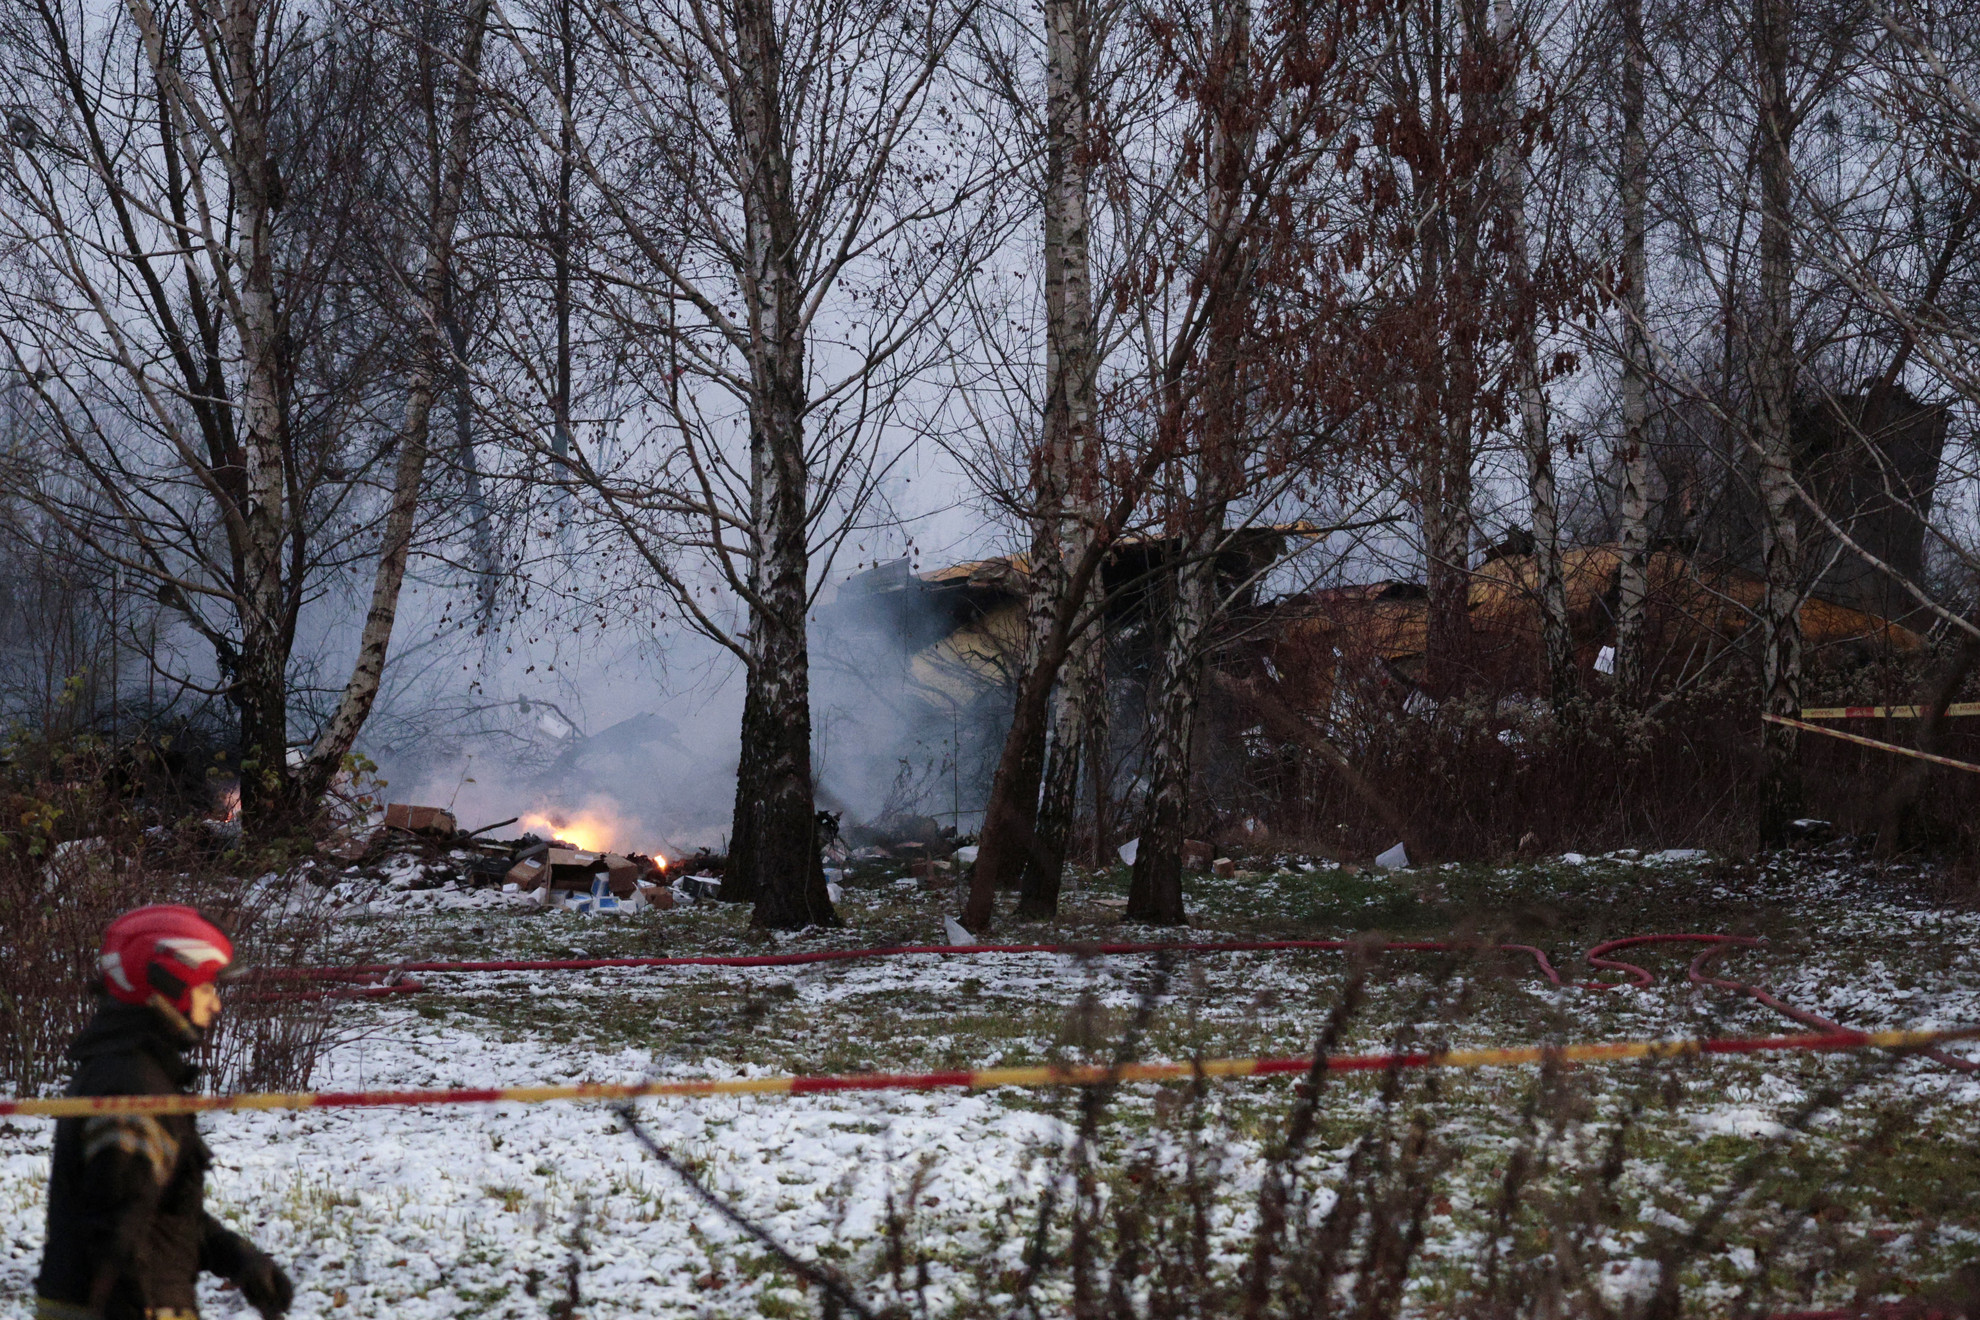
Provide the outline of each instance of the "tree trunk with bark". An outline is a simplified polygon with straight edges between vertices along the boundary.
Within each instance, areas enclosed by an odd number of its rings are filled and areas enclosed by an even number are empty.
[[[761,590],[752,608],[748,678],[759,719],[753,735],[757,780],[748,808],[747,883],[755,888],[753,924],[774,929],[836,923],[819,857],[812,777],[807,622],[809,599],[809,467],[805,451],[806,349],[792,167],[785,140],[780,81],[783,70],[775,6],[767,0],[741,0],[734,9],[738,71],[732,116],[750,169],[742,198],[747,248],[744,280],[753,318],[750,358],[750,406],[753,441],[763,449],[763,486],[755,548]]]
[[[1622,227],[1622,280],[1623,356],[1621,382],[1622,432],[1618,593],[1615,668],[1616,687],[1628,698],[1640,696],[1645,680],[1644,629],[1648,595],[1649,480],[1646,426],[1649,367],[1647,331],[1647,211],[1649,164],[1645,124],[1645,78],[1648,58],[1643,27],[1642,0],[1619,0],[1623,47],[1621,87],[1622,135],[1619,186]]]
[[[357,659],[340,704],[304,762],[296,785],[305,802],[314,802],[327,790],[376,701],[393,632],[430,451],[431,416],[438,394],[454,369],[466,370],[453,360],[456,346],[447,338],[448,306],[453,284],[456,231],[471,162],[479,78],[490,0],[475,0],[468,15],[445,140],[435,154],[441,166],[430,187],[425,263],[420,287],[419,332],[408,381],[406,406],[389,508],[383,527],[371,598],[360,637]]]
[[[1085,723],[1081,732],[1083,755],[1090,801],[1091,831],[1090,865],[1097,869],[1105,865],[1110,839],[1112,793],[1109,731],[1110,715],[1106,637],[1102,634],[1087,659],[1088,698],[1084,710]]]
[[[1193,738],[1208,637],[1216,619],[1219,594],[1215,549],[1222,526],[1221,505],[1204,522],[1215,522],[1188,543],[1185,560],[1178,569],[1146,775],[1148,783],[1126,911],[1127,920],[1172,925],[1186,921],[1182,883],[1182,848],[1190,802]]]
[[[1196,712],[1211,637],[1221,612],[1222,592],[1218,564],[1228,510],[1242,465],[1239,447],[1244,426],[1240,360],[1248,319],[1244,288],[1247,246],[1237,229],[1255,133],[1249,121],[1251,34],[1248,0],[1228,0],[1213,7],[1219,66],[1213,80],[1206,134],[1205,252],[1224,257],[1204,284],[1212,307],[1206,334],[1197,436],[1181,521],[1187,531],[1178,562],[1147,773],[1148,784],[1126,912],[1128,920],[1175,925],[1186,920],[1182,887],[1182,845],[1188,818]]]
[[[1425,546],[1427,607],[1424,672],[1427,683],[1441,695],[1462,690],[1468,685],[1472,650],[1468,595],[1470,582],[1469,557],[1474,527],[1469,405],[1453,406],[1441,399],[1436,406],[1445,414],[1436,419],[1426,458],[1420,460],[1421,518]],[[1448,382],[1433,382],[1428,388],[1436,394],[1447,391]]]
[[[1036,847],[1030,850],[1021,880],[1018,913],[1020,919],[1045,920],[1055,916],[1076,812],[1084,748],[1090,742],[1096,707],[1105,695],[1099,690],[1097,657],[1099,638],[1090,632],[1081,638],[1065,667],[1036,828]]]
[[[1037,772],[1031,778],[1033,798],[1030,811],[1023,811],[1012,787],[1020,782],[1029,739],[1044,740],[1050,709],[1050,693],[1075,637],[1072,618],[1061,612],[1040,647],[1036,665],[1021,677],[1013,714],[1013,725],[1005,740],[986,805],[978,857],[961,923],[979,936],[991,928],[999,876],[1021,873],[1023,854],[1035,847]],[[1091,545],[1083,554],[1083,563],[1072,575],[1073,593],[1083,592],[1095,573],[1101,551]]]
[[[725,903],[754,903],[757,897],[756,838],[756,803],[762,790],[762,719],[758,685],[746,675],[736,785],[729,842],[718,898]]]
[[[1521,45],[1510,0],[1495,0],[1494,15],[1496,54],[1504,78],[1499,107],[1497,164],[1511,288],[1514,386],[1521,412],[1521,445],[1525,460],[1543,655],[1551,705],[1559,714],[1580,689],[1562,568],[1558,506],[1547,402],[1539,360],[1538,307],[1533,281],[1526,207],[1526,181],[1519,126],[1518,73]]]
[[[1788,83],[1791,8],[1787,0],[1755,0],[1752,18],[1759,121],[1757,151],[1761,199],[1758,302],[1751,355],[1753,411],[1751,429],[1763,515],[1764,589],[1760,609],[1764,711],[1798,719],[1802,686],[1801,569],[1791,445],[1791,404],[1796,375],[1793,317],[1792,144],[1794,125]],[[1759,825],[1763,844],[1785,843],[1789,824],[1801,813],[1797,736],[1791,727],[1762,722],[1763,777]]]
[[[288,517],[286,410],[283,405],[283,330],[275,264],[275,198],[270,195],[280,165],[271,154],[269,72],[260,68],[265,10],[259,0],[230,0],[219,16],[217,34],[226,72],[231,140],[226,158],[238,232],[234,271],[241,370],[240,411],[245,498],[240,518],[244,533],[236,547],[241,634],[238,672],[229,688],[242,732],[241,797],[244,824],[257,833],[276,833],[293,823],[305,807],[287,769],[286,669],[293,632],[283,571]],[[154,63],[168,68],[161,35]]]
[[[1027,642],[1022,671],[1028,676],[1046,662],[1050,639],[1061,617],[1077,614],[1088,602],[1070,591],[1070,565],[1077,562],[1094,536],[1092,487],[1097,351],[1091,293],[1088,138],[1091,130],[1092,13],[1087,0],[1046,0],[1043,10],[1046,44],[1046,116],[1042,219],[1046,322],[1046,390],[1031,485],[1033,527],[1027,609]],[[1009,733],[1009,776],[1000,765],[988,805],[976,875],[992,888],[1020,887],[1023,910],[1035,917],[1049,892],[1054,912],[1063,859],[1063,832],[1054,845],[1039,834],[1039,802],[1050,724],[1051,685],[1021,682]],[[1077,746],[1071,748],[1076,789]]]
[[[454,431],[453,448],[462,474],[470,550],[474,575],[475,613],[484,634],[493,627],[499,577],[499,561],[494,545],[492,515],[473,433],[474,403],[472,378],[469,366],[470,336],[460,303],[458,281],[449,289],[443,326],[451,355],[450,369]]]
[[[1441,696],[1468,687],[1472,654],[1469,608],[1469,559],[1474,529],[1472,432],[1475,385],[1476,282],[1453,248],[1455,225],[1425,180],[1417,199],[1421,215],[1418,282],[1419,315],[1435,320],[1418,328],[1417,378],[1413,383],[1418,510],[1425,554],[1426,614],[1424,681]]]

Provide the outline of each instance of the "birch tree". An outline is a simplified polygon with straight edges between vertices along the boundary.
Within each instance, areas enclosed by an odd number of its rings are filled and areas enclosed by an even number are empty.
[[[1520,96],[1519,70],[1531,53],[1510,0],[1493,0],[1491,51],[1494,75],[1499,82],[1495,152],[1510,299],[1510,371],[1520,417],[1519,442],[1525,461],[1543,662],[1550,702],[1560,712],[1579,689],[1561,558],[1559,505],[1549,407],[1541,358],[1540,325],[1547,299],[1536,283],[1528,220],[1526,143],[1528,138]]]
[[[1095,143],[1092,104],[1095,67],[1110,19],[1093,0],[1044,0],[1046,102],[1042,204],[1045,322],[1045,387],[1036,470],[1028,636],[1033,651],[1049,635],[1054,615],[1085,610],[1091,599],[1070,597],[1067,569],[1093,540],[1097,498],[1099,341],[1092,299],[1089,204]],[[1082,751],[1092,740],[1091,723],[1103,716],[1099,642],[1091,629],[1076,642],[1064,675],[1035,831],[1036,846],[1027,850],[1020,888],[1019,917],[1044,918],[1055,914],[1078,787]]]
[[[1750,371],[1752,395],[1751,442],[1756,457],[1762,513],[1764,590],[1760,610],[1764,712],[1799,719],[1803,673],[1802,594],[1798,509],[1794,496],[1791,414],[1798,367],[1794,337],[1795,219],[1792,151],[1798,110],[1789,97],[1789,68],[1793,21],[1792,0],[1754,0],[1751,17],[1756,100],[1756,154],[1760,201],[1757,300]],[[1796,734],[1789,726],[1766,722],[1761,729],[1766,766],[1760,818],[1761,839],[1770,843],[1784,841],[1789,823],[1801,813]]]
[[[1340,441],[1362,400],[1343,271],[1351,244],[1339,180],[1351,171],[1357,147],[1350,110],[1368,95],[1359,15],[1293,4],[1252,8],[1250,0],[1234,0],[1173,21],[1169,56],[1183,70],[1193,116],[1185,149],[1190,204],[1172,241],[1179,253],[1176,306],[1144,321],[1192,331],[1188,337],[1161,340],[1148,383],[1168,464],[1160,509],[1175,534],[1160,671],[1150,690],[1153,713],[1139,833],[1127,909],[1128,918],[1171,925],[1185,920],[1181,849],[1192,803],[1197,707],[1226,606],[1251,569],[1229,573],[1235,539],[1296,489],[1303,508],[1332,510],[1323,473],[1346,471],[1353,459]]]
[[[273,0],[212,0],[157,10],[144,0],[97,11],[61,0],[33,0],[8,11],[5,75],[18,102],[48,116],[11,142],[0,176],[0,218],[11,268],[0,303],[0,348],[39,401],[35,444],[9,455],[22,489],[69,531],[148,588],[208,652],[207,667],[152,657],[172,681],[224,696],[240,723],[243,816],[261,834],[306,817],[347,754],[376,698],[392,637],[425,474],[435,370],[434,296],[444,282],[468,159],[478,20],[449,59],[462,69],[417,190],[402,195],[381,168],[395,90],[378,44]],[[323,593],[370,579],[356,654],[327,719],[293,748],[291,666],[301,612]],[[403,376],[388,369],[410,336],[413,347]]]
[[[1648,280],[1647,242],[1650,165],[1646,124],[1646,72],[1649,55],[1644,29],[1642,0],[1617,0],[1621,44],[1620,119],[1617,189],[1620,205],[1622,354],[1620,388],[1622,451],[1619,527],[1620,554],[1614,672],[1619,689],[1628,696],[1639,695],[1645,677],[1644,628],[1648,590],[1649,514],[1648,392],[1651,370],[1647,344]]]
[[[609,104],[581,120],[560,92],[560,74],[509,25],[513,55],[536,82],[536,101],[513,105],[558,165],[570,163],[606,220],[582,279],[637,370],[641,406],[630,439],[613,444],[558,426],[532,444],[607,540],[625,552],[689,623],[730,652],[746,673],[741,757],[725,897],[753,901],[756,924],[784,928],[835,920],[820,866],[812,779],[808,614],[833,553],[858,523],[887,465],[885,430],[964,259],[983,177],[943,78],[969,6],[874,0],[661,0],[627,5],[573,0],[604,81],[616,89]]]

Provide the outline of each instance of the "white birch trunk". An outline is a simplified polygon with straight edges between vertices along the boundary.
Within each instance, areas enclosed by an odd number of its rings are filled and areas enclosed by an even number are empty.
[[[1796,373],[1793,332],[1792,113],[1787,80],[1792,17],[1786,0],[1755,0],[1753,29],[1758,103],[1758,169],[1760,180],[1759,294],[1751,366],[1753,405],[1752,436],[1763,516],[1764,591],[1760,610],[1764,711],[1797,719],[1802,685],[1801,570],[1791,447],[1791,409]],[[1797,740],[1793,729],[1763,721],[1762,744],[1766,762],[1759,822],[1763,843],[1785,842],[1787,826],[1800,812]]]
[[[1500,141],[1497,161],[1502,211],[1507,231],[1509,274],[1514,296],[1513,373],[1521,416],[1521,446],[1525,457],[1543,654],[1550,700],[1558,713],[1579,687],[1562,570],[1556,479],[1551,445],[1548,404],[1541,376],[1526,208],[1526,182],[1518,135],[1518,64],[1521,48],[1511,0],[1494,0],[1495,52],[1505,69],[1499,116]]]
[[[1046,115],[1042,229],[1046,323],[1045,394],[1031,476],[1032,534],[1023,674],[1029,676],[1047,659],[1046,646],[1061,621],[1087,605],[1069,594],[1070,570],[1091,543],[1095,335],[1090,283],[1090,167],[1085,158],[1090,130],[1091,11],[1086,0],[1046,0],[1043,10],[1046,53]],[[1064,850],[1044,847],[1038,833],[1041,780],[1045,770],[1049,709],[1015,710],[1009,734],[1011,774],[994,784],[976,876],[990,887],[1020,886],[1022,912],[1033,917],[1054,913]],[[1020,702],[1050,703],[1052,688],[1019,682]]]
[[[1646,438],[1648,373],[1647,314],[1647,204],[1649,159],[1644,120],[1647,53],[1642,20],[1642,0],[1618,0],[1624,46],[1621,93],[1622,129],[1619,187],[1622,224],[1622,277],[1623,357],[1621,383],[1622,429],[1618,598],[1615,674],[1617,687],[1628,697],[1639,695],[1645,681],[1644,630],[1648,590],[1648,458]]]
[[[757,705],[756,792],[750,805],[755,889],[754,924],[777,929],[835,923],[818,849],[811,765],[807,618],[809,575],[809,468],[805,451],[806,345],[791,161],[786,144],[780,81],[784,71],[776,7],[768,0],[742,0],[733,10],[737,75],[730,113],[749,168],[741,201],[747,234],[743,293],[751,311],[750,408],[754,442],[762,445],[763,483],[756,543],[761,585],[751,620],[752,661],[748,675]]]
[[[1242,397],[1239,359],[1247,318],[1238,280],[1244,279],[1245,239],[1237,230],[1255,131],[1242,125],[1250,97],[1250,0],[1220,0],[1213,11],[1224,78],[1207,126],[1204,260],[1219,263],[1207,297],[1216,301],[1205,339],[1200,428],[1184,514],[1184,536],[1158,694],[1147,775],[1148,783],[1126,914],[1129,920],[1178,925],[1186,919],[1181,879],[1181,849],[1188,818],[1195,719],[1209,642],[1221,608],[1218,562],[1227,513],[1241,470]]]
[[[439,156],[440,176],[433,181],[425,263],[421,282],[419,339],[409,377],[407,402],[390,500],[356,661],[338,706],[309,755],[302,774],[301,792],[312,800],[322,792],[341,765],[375,703],[392,638],[430,447],[430,417],[438,393],[452,373],[453,346],[446,333],[456,231],[471,160],[480,68],[490,0],[475,0],[467,19],[446,138]]]

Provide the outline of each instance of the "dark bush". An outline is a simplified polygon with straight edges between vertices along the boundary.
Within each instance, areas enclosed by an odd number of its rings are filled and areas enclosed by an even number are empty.
[[[186,903],[201,910],[235,940],[238,965],[294,965],[319,953],[331,927],[321,899],[235,878],[246,859],[228,851],[230,834],[197,817],[168,828],[149,823],[151,813],[134,809],[113,770],[118,758],[92,743],[12,761],[6,787],[9,808],[0,833],[0,1086],[17,1095],[57,1090],[69,1072],[64,1048],[95,1010],[96,958],[104,926],[125,910],[149,903]],[[205,1053],[212,1084],[226,1089],[304,1086],[329,1035],[328,1005],[323,1001],[273,998],[244,987],[227,995],[227,1010]]]

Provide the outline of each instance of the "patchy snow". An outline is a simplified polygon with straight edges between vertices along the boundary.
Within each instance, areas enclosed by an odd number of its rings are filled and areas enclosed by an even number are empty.
[[[202,1120],[217,1157],[208,1195],[213,1210],[288,1264],[299,1288],[295,1316],[537,1316],[559,1293],[575,1224],[586,1222],[581,1288],[587,1317],[757,1312],[759,1250],[713,1216],[638,1146],[603,1105],[490,1107],[219,1114]],[[962,1259],[1018,1253],[1019,1243],[998,1240],[999,1206],[1031,1197],[1038,1153],[1057,1150],[1066,1135],[1058,1120],[967,1093],[644,1101],[643,1120],[661,1145],[688,1162],[741,1211],[773,1225],[784,1242],[807,1258],[834,1243],[859,1255],[878,1251],[888,1206],[919,1174],[919,1232],[953,1246]],[[653,1060],[633,1050],[610,1057],[544,1040],[500,1044],[392,1011],[374,1035],[333,1051],[317,1084],[326,1089],[627,1080],[646,1076]],[[9,1137],[0,1170],[1,1317],[25,1317],[39,1253],[48,1124]],[[209,1318],[249,1314],[234,1294],[211,1286],[202,1302]],[[956,1273],[938,1267],[930,1301],[945,1299]],[[748,1074],[707,1059],[693,1070],[699,1077]]]
[[[1609,1305],[1619,1307],[1629,1303],[1639,1303],[1647,1300],[1654,1292],[1660,1277],[1659,1267],[1654,1260],[1633,1257],[1608,1262],[1599,1275],[1598,1286],[1603,1298]]]
[[[1772,1116],[1771,1112],[1752,1106],[1719,1106],[1693,1115],[1689,1121],[1699,1134],[1707,1136],[1728,1135],[1749,1138],[1772,1138],[1783,1134],[1788,1130]]]
[[[211,1182],[214,1209],[289,1264],[299,1287],[296,1317],[539,1317],[561,1296],[575,1228],[584,1225],[579,1282],[586,1320],[680,1314],[717,1318],[813,1312],[805,1297],[643,1151],[604,1105],[503,1106],[215,1115],[203,1121],[218,1162]],[[979,1064],[1037,1058],[1053,1043],[1023,1023],[1019,1009],[1090,1003],[1117,1016],[1150,999],[1154,960],[1045,954],[943,957],[932,955],[775,968],[607,969],[564,978],[505,973],[432,976],[448,1007],[429,1017],[416,1002],[358,1002],[339,1009],[365,1030],[328,1054],[314,1083],[323,1090],[764,1075],[778,1069],[716,1056],[722,1048],[689,1035],[635,1048],[613,1043],[584,1013],[666,1012],[670,999],[700,994],[783,996],[827,1034],[840,1024],[891,1023],[903,1034],[871,1048],[877,1067],[962,1049]],[[640,1109],[655,1138],[803,1257],[827,1254],[856,1279],[876,1277],[891,1208],[913,1214],[915,1243],[931,1255],[930,1313],[980,1293],[971,1271],[1017,1265],[1026,1211],[1068,1133],[1060,1119],[1013,1095],[944,1092],[646,1101]],[[1745,952],[1720,964],[1728,975],[1761,977],[1784,998],[1853,1026],[1948,1025],[1980,1021],[1980,916],[1867,899],[1849,865],[1812,862],[1779,874],[1779,884],[1827,904],[1804,947]],[[1191,961],[1153,1000],[1207,1030],[1238,1023],[1250,1042],[1308,1042],[1346,968],[1338,954],[1236,954]],[[1517,1006],[1560,1012],[1576,1038],[1690,1034],[1700,1028],[1775,1032],[1781,1020],[1743,998],[1689,987],[1680,957],[1650,957],[1657,984],[1596,995],[1546,986],[1522,963],[1513,983],[1476,978]],[[482,927],[575,957],[611,926],[568,912],[499,915],[530,904],[522,896],[352,877],[327,890],[349,914],[441,933]],[[1832,1059],[1718,1060],[1692,1080],[1697,1107],[1675,1125],[1688,1138],[1745,1141],[1771,1136]],[[49,1123],[0,1124],[0,1320],[25,1320],[40,1248]],[[1247,1195],[1258,1185],[1258,1149],[1249,1137],[1227,1145],[1230,1199],[1213,1207],[1222,1264],[1241,1260]],[[1644,1296],[1657,1277],[1638,1237],[1604,1241],[1599,1286],[1613,1304]],[[1980,1086],[1915,1060],[1893,1078],[1919,1097],[1972,1108]],[[1420,966],[1396,959],[1370,991],[1383,1010],[1414,1011],[1435,988]],[[1676,1229],[1689,1207],[1665,1169],[1631,1159],[1631,1183],[1670,1200],[1639,1212],[1642,1225]],[[1679,848],[1645,856],[1624,890],[1662,885],[1703,854]],[[706,909],[665,914],[670,953],[715,930]],[[870,941],[859,929],[780,937],[778,947],[849,947]],[[1462,1022],[1455,1044],[1500,1042],[1504,1020]],[[249,1315],[236,1294],[210,1288],[208,1320]],[[1564,855],[1593,885],[1624,859]],[[1342,1112],[1374,1109],[1373,1087],[1330,1092]],[[1212,1103],[1249,1104],[1264,1083],[1216,1089]],[[1903,956],[1908,941],[1950,952],[1927,970]],[[957,1019],[966,994],[972,1015],[1005,1026],[987,1039]],[[1435,1245],[1447,1257],[1477,1240],[1467,1228]],[[1496,1149],[1483,1103],[1474,1122],[1480,1150]],[[1731,1273],[1752,1273],[1752,1253],[1736,1247],[1725,1258]],[[1493,1096],[1494,1074],[1450,1081]],[[924,917],[932,940],[941,920],[938,895]],[[813,1058],[844,1040],[800,1041]],[[880,891],[848,889],[847,898],[872,906]],[[1338,881],[1394,889],[1378,875]],[[1307,1209],[1320,1214],[1332,1196],[1320,1188]],[[1565,975],[1576,948],[1552,950]],[[565,1014],[533,1016],[533,1000]],[[1193,938],[1225,938],[1207,923]]]

